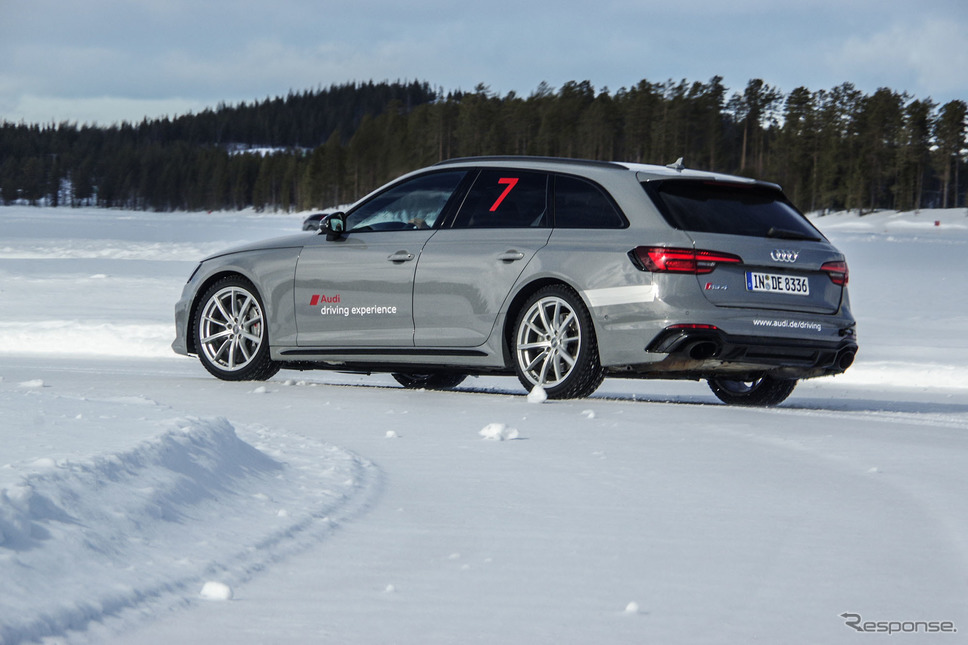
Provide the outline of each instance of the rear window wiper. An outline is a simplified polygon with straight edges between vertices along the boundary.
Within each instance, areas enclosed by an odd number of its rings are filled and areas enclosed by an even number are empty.
[[[821,241],[820,237],[802,232],[771,227],[767,232],[767,237],[774,238],[794,240],[815,241]]]

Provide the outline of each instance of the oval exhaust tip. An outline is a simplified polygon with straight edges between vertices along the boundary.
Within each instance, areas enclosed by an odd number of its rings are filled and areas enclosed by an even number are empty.
[[[851,366],[854,361],[855,356],[855,352],[852,350],[847,350],[842,352],[838,360],[838,366],[841,370],[845,370]]]
[[[711,341],[697,341],[688,347],[687,354],[692,360],[706,360],[715,357],[720,351],[719,345],[715,342]]]

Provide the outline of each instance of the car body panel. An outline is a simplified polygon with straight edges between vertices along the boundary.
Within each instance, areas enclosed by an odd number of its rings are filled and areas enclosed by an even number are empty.
[[[484,344],[492,333],[495,323],[515,284],[538,250],[546,245],[551,234],[551,228],[524,228],[520,229],[454,229],[438,231],[427,243],[420,256],[413,296],[414,307],[415,345],[423,347],[472,347]]]
[[[358,233],[335,241],[327,241],[324,236],[312,236],[300,253],[295,271],[295,301],[297,344],[301,346],[412,346],[414,333],[413,302],[412,294],[415,268],[423,246],[435,231],[429,230],[405,230],[399,231]]]
[[[264,302],[270,337],[275,348],[296,344],[296,329],[294,323],[293,293],[295,266],[301,247],[292,245],[292,240],[305,240],[303,236],[268,241],[269,248],[238,247],[235,251],[212,256],[201,263],[183,289],[182,297],[176,305],[176,338],[172,346],[175,352],[193,354],[197,352],[190,331],[199,299],[208,286],[222,276],[239,275],[247,279],[257,287]]]
[[[646,361],[644,335],[657,331],[655,319],[656,314],[657,286],[652,274],[638,270],[624,253],[616,253],[616,248],[630,250],[635,246],[628,230],[594,231],[594,236],[584,229],[556,229],[552,234],[548,245],[539,252],[514,290],[519,291],[527,285],[552,281],[567,284],[577,292],[590,312],[599,341],[599,352],[603,366]]]
[[[839,309],[844,289],[832,282],[821,266],[828,262],[844,260],[844,256],[827,241],[807,241],[777,240],[743,236],[688,232],[696,248],[714,250],[726,249],[744,260],[741,264],[721,264],[713,273],[695,276],[700,289],[709,302],[720,307],[747,307],[753,309],[771,309],[809,313],[833,314]],[[809,285],[809,295],[751,291],[747,284],[747,273],[807,278]]]

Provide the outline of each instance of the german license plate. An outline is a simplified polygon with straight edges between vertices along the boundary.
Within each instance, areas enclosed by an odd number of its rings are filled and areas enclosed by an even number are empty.
[[[809,283],[807,278],[794,276],[753,272],[746,272],[747,291],[778,293],[807,296],[809,295]]]

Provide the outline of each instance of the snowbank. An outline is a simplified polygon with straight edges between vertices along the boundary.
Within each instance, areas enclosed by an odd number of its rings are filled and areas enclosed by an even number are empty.
[[[176,596],[198,588],[224,600],[232,596],[229,587],[283,554],[298,549],[310,538],[330,531],[338,515],[357,503],[365,503],[377,474],[369,464],[338,448],[324,448],[325,461],[294,466],[241,440],[228,420],[188,418],[170,421],[162,433],[125,451],[79,460],[42,458],[25,465],[21,480],[0,490],[0,566],[4,571],[0,594],[0,643],[13,643],[85,628],[86,624],[139,605],[175,603]]]

